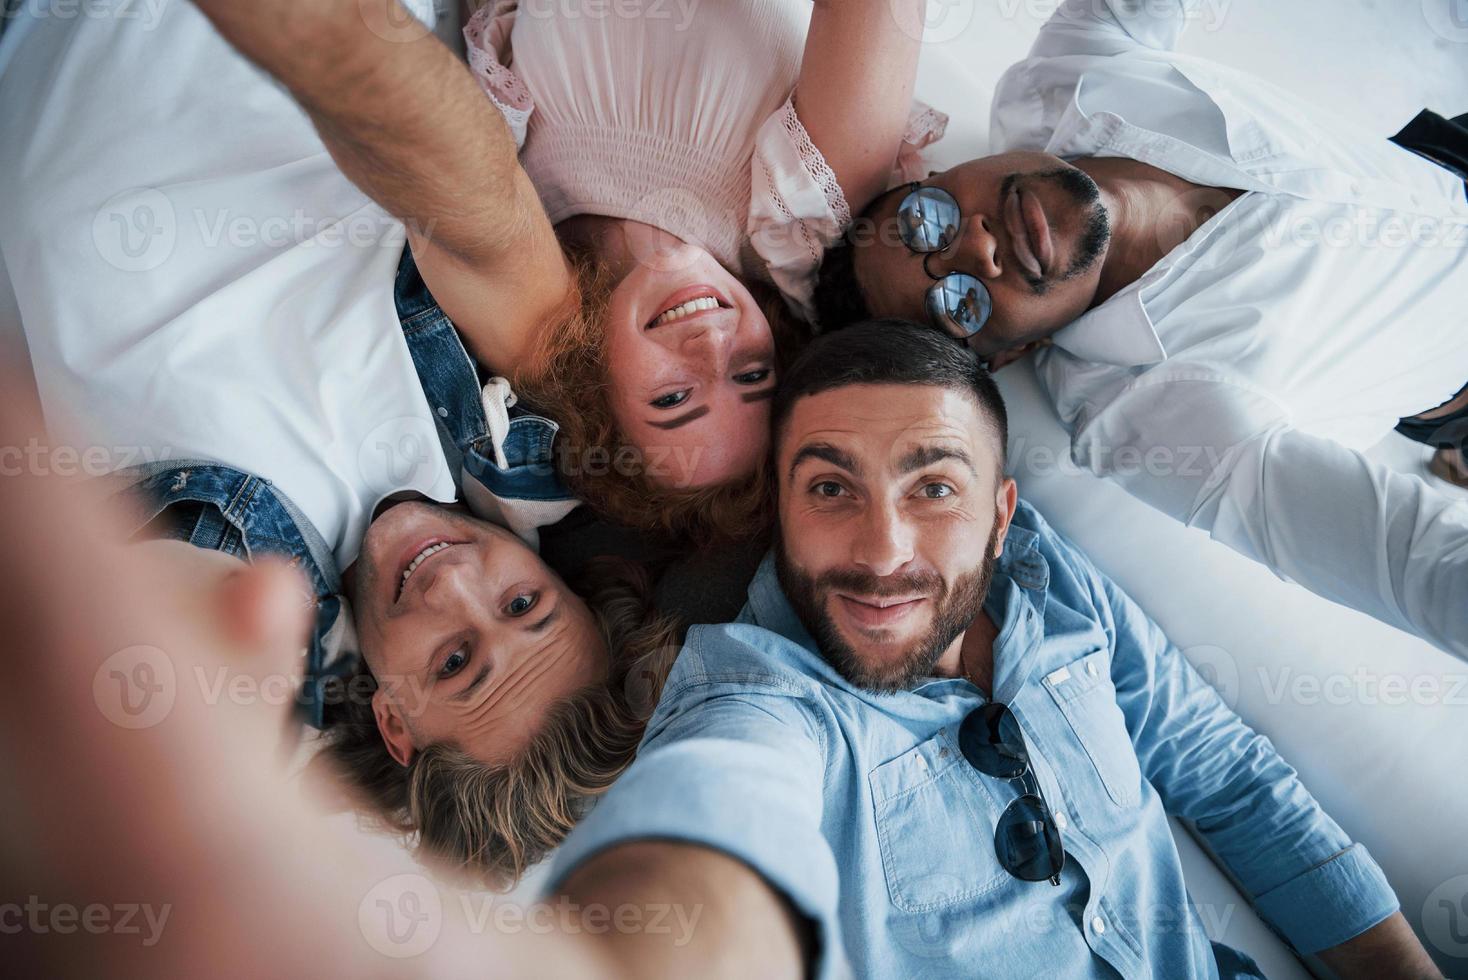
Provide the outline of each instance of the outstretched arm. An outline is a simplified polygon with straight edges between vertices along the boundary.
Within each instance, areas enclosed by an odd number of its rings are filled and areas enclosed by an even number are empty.
[[[1074,372],[1066,353],[1057,350],[1036,366],[1065,420],[1081,422],[1072,444],[1075,462],[1122,484],[1133,495],[1322,596],[1420,636],[1461,659],[1468,659],[1468,604],[1461,600],[1468,586],[1468,503],[1333,441],[1292,427],[1288,408],[1261,391],[1229,382],[1209,366],[1170,361],[1135,378],[1118,375],[1115,381],[1073,383],[1072,378],[1100,377],[1095,369]]]
[[[571,276],[550,223],[530,181],[518,163],[515,144],[501,116],[484,97],[465,66],[395,0],[367,3],[351,0],[196,0],[196,4],[240,51],[282,82],[308,113],[343,173],[407,226],[410,243],[426,282],[464,337],[472,353],[495,373],[508,374],[530,353],[536,333],[564,301],[572,287]]]
[[[1332,973],[1343,980],[1372,980],[1383,977],[1395,977],[1404,980],[1442,980],[1443,975],[1430,958],[1402,914],[1398,912],[1364,933],[1335,947],[1319,952],[1318,957]]]
[[[927,0],[816,0],[794,98],[796,111],[815,145],[833,171],[854,214],[885,190],[890,178],[910,113]]]
[[[1423,947],[1402,916],[1392,889],[1371,857],[1328,816],[1267,739],[1248,728],[1133,600],[1083,558],[1099,601],[1109,612],[1114,643],[1110,668],[1117,698],[1144,778],[1156,788],[1169,814],[1189,820],[1254,900],[1260,913],[1300,952],[1317,954],[1342,978],[1381,976],[1440,977]]]
[[[115,977],[216,974],[312,977],[326,964],[342,974],[393,977],[482,975],[488,962],[497,977],[798,976],[802,964],[797,923],[767,884],[744,865],[705,848],[655,843],[612,849],[585,863],[564,887],[575,905],[552,904],[547,931],[537,915],[529,935],[499,935],[445,884],[431,883],[413,863],[322,819],[279,755],[288,710],[269,692],[292,689],[309,620],[294,571],[270,562],[248,565],[177,542],[124,546],[102,500],[59,478],[25,474],[0,479],[0,580],[0,635],[25,656],[0,656],[0,689],[9,695],[0,717],[0,771],[15,802],[11,832],[0,841],[0,879],[25,896],[85,896],[88,928],[24,930],[7,940],[7,959],[20,975],[82,976],[104,960]],[[0,446],[43,439],[39,417],[10,398],[16,386],[0,376]],[[128,928],[92,929],[92,909],[130,907]],[[625,929],[626,907],[677,928]]]
[[[705,846],[650,840],[611,848],[582,865],[561,888],[561,895],[579,909],[616,908],[633,902],[641,909],[671,909],[676,926],[666,929],[608,930],[598,945],[608,964],[603,976],[634,980],[654,976],[684,976],[723,980],[799,978],[804,975],[809,931],[786,903],[761,877],[740,861]]]

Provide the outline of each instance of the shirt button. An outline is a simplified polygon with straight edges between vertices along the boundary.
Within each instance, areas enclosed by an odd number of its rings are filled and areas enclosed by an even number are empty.
[[[1091,920],[1091,925],[1094,932],[1098,935],[1103,935],[1106,931],[1106,924],[1103,918],[1098,915]]]
[[[1056,812],[1054,815],[1054,823],[1059,830],[1065,830],[1068,825],[1068,818],[1064,812]]]
[[[1087,663],[1087,673],[1094,678],[1097,674],[1097,668],[1095,662],[1092,661]]]
[[[444,407],[439,407],[437,410],[437,414],[441,417],[448,418],[448,410]]]

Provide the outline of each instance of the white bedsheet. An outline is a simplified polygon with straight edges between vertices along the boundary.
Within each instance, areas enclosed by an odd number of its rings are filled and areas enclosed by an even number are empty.
[[[1011,455],[1021,492],[1142,604],[1251,725],[1271,738],[1331,814],[1382,863],[1413,923],[1448,976],[1468,976],[1468,941],[1456,941],[1446,900],[1468,914],[1468,783],[1462,775],[1468,755],[1468,667],[1420,640],[1308,593],[1070,464],[1067,438],[1025,360],[998,374],[1011,412]],[[1202,3],[1181,48],[1254,71],[1339,111],[1354,112],[1388,136],[1425,106],[1451,116],[1468,110],[1468,10],[1456,24],[1448,0],[1324,1],[1219,0]],[[998,75],[1024,52],[1055,0],[948,0],[946,22],[932,25],[925,54],[917,95],[952,116],[948,137],[934,149],[935,166],[946,166],[987,152],[987,107]],[[1299,975],[1299,966],[1189,839],[1179,843],[1194,898],[1210,921],[1227,924],[1217,936],[1258,958],[1270,976]],[[1373,452],[1402,469],[1425,474],[1426,449],[1394,435]],[[1466,914],[1459,916],[1458,937],[1468,926]]]

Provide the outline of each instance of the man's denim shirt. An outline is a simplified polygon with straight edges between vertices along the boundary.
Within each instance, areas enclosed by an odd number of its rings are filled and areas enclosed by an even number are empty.
[[[762,874],[819,928],[820,975],[885,978],[1003,976],[1207,977],[1236,975],[1230,950],[1214,950],[1188,897],[1167,814],[1190,820],[1271,924],[1299,950],[1310,953],[1343,942],[1384,919],[1399,906],[1379,867],[1322,810],[1268,741],[1241,721],[1137,606],[1026,504],[1020,504],[985,607],[1001,631],[994,650],[995,698],[1010,705],[1024,730],[1035,769],[1060,826],[1067,857],[1061,887],[1013,879],[994,857],[993,828],[1016,791],[968,766],[957,746],[958,724],[986,697],[966,679],[931,679],[908,691],[880,696],[852,687],[823,661],[780,589],[771,558],[760,568],[738,623],[691,629],[634,763],[562,847],[552,882],[608,846],[643,838],[699,843],[737,857]]]

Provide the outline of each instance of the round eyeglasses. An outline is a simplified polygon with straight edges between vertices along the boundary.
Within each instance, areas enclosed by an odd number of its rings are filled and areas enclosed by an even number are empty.
[[[980,332],[992,314],[992,298],[986,286],[975,276],[961,271],[938,275],[928,267],[931,257],[944,251],[957,239],[963,217],[956,199],[944,189],[914,183],[900,204],[897,213],[900,238],[909,250],[923,257],[923,270],[933,282],[926,292],[926,312],[936,326],[961,339],[966,339]]]

